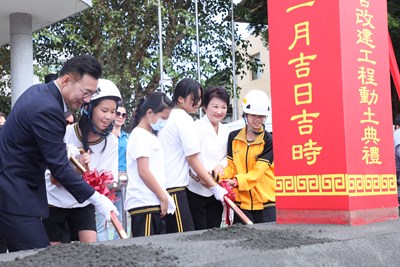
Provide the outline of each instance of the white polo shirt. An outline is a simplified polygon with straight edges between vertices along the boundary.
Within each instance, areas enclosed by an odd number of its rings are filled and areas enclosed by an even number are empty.
[[[208,118],[206,114],[205,116],[195,122],[199,138],[199,142],[201,149],[199,156],[200,161],[204,167],[209,173],[219,164],[225,168],[227,165],[227,145],[229,133],[229,128],[225,125],[219,122],[218,131],[218,135],[216,132]],[[189,182],[188,189],[193,192],[202,196],[208,197],[213,195],[211,191],[200,183],[196,181],[189,176]],[[195,174],[193,170],[191,171]]]
[[[96,142],[89,143],[91,151],[89,167],[91,170],[95,169],[98,171],[104,170],[111,171],[115,180],[118,180],[118,139],[113,134],[109,134],[106,138],[103,138]],[[91,202],[86,201],[81,204],[77,202],[73,196],[61,185],[55,185],[50,182],[50,172],[47,170],[45,174],[48,204],[60,208],[75,208],[87,206]],[[63,141],[67,144],[71,144],[78,148],[82,148],[82,140],[77,130],[74,126],[78,124],[68,125],[66,129],[66,133]],[[107,144],[103,152],[102,152],[105,142],[107,139]]]
[[[140,177],[138,173],[137,158],[144,157],[148,158],[150,171],[151,171],[161,188],[165,189],[164,158],[161,145],[156,136],[148,131],[140,127],[135,127],[131,133],[128,141],[126,153],[127,167],[127,172],[129,179],[126,191],[126,197],[124,205],[126,210],[141,207],[159,205],[160,202],[157,196],[148,188]]]
[[[189,182],[188,174],[189,170],[189,165],[186,159],[186,157],[200,152],[200,148],[197,130],[193,119],[184,109],[173,108],[164,128],[160,132],[158,136],[163,149],[165,166],[166,184],[166,189],[177,187],[187,186]]]

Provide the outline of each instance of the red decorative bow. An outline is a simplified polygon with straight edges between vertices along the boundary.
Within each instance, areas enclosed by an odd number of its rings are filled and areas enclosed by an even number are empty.
[[[95,169],[94,169],[90,171],[85,171],[82,176],[83,176],[84,180],[98,192],[108,197],[111,201],[116,202],[115,188],[114,188],[110,190],[109,187],[114,183],[114,179],[112,174],[110,171],[106,171],[104,170],[99,172]]]

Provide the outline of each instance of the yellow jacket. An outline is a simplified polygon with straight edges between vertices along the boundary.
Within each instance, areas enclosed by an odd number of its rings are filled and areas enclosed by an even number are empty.
[[[257,136],[253,142],[248,143],[246,139],[246,127],[241,129],[231,132],[228,141],[228,165],[225,169],[225,173],[223,179],[236,178],[238,182],[238,186],[233,189],[236,195],[236,203],[241,209],[248,210],[261,210],[268,205],[275,204],[275,180],[273,158],[273,154],[272,135],[265,131],[261,134]]]

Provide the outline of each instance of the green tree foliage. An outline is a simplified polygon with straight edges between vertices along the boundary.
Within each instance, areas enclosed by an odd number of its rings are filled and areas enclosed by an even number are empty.
[[[35,35],[35,57],[39,65],[57,64],[57,60],[64,55],[68,57],[84,53],[91,53],[103,63],[105,77],[114,81],[120,89],[128,108],[134,108],[136,100],[159,87],[160,78],[159,67],[158,0],[108,0],[93,0],[93,7],[77,15],[42,30]],[[174,1],[162,1],[163,49],[164,71],[173,82],[165,85],[169,89],[179,80],[184,77],[191,77],[197,79],[196,32],[195,23],[195,8],[194,1],[172,0]],[[205,81],[225,66],[231,64],[230,59],[230,23],[216,16],[226,15],[230,10],[230,0],[210,1],[204,0],[198,2],[199,20],[201,80]],[[243,56],[238,53],[239,62]]]
[[[235,7],[235,17],[237,21],[249,23],[248,30],[256,36],[260,35],[262,39],[265,46],[269,45],[268,44],[268,28],[267,5],[267,0],[243,0]]]

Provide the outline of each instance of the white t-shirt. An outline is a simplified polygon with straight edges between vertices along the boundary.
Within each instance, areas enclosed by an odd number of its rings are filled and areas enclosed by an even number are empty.
[[[91,170],[95,169],[98,171],[104,170],[111,171],[115,180],[118,180],[118,139],[113,134],[109,134],[106,138],[102,138],[97,142],[89,143],[91,151],[89,167]],[[73,196],[61,185],[55,185],[50,182],[50,172],[47,170],[45,174],[47,193],[48,204],[60,208],[75,208],[87,206],[91,202],[86,201],[81,204],[77,202]],[[66,133],[63,141],[67,144],[71,144],[78,148],[82,148],[82,139],[75,127],[77,124],[72,125],[68,125],[66,129]],[[103,152],[101,152],[105,144],[105,140],[107,140],[107,144]]]
[[[201,151],[198,157],[200,161],[204,167],[209,173],[219,164],[226,168],[227,165],[227,145],[229,133],[229,130],[227,126],[219,122],[218,133],[217,135],[213,127],[206,114],[205,116],[195,122],[197,129]],[[202,196],[208,197],[213,195],[211,191],[200,183],[189,177],[189,182],[188,189],[193,192]],[[193,174],[196,173],[192,170]]]
[[[164,158],[160,142],[155,135],[140,127],[135,127],[131,133],[128,141],[126,153],[127,167],[127,172],[129,179],[126,192],[126,197],[124,206],[126,210],[141,207],[159,205],[161,204],[157,196],[148,188],[140,177],[138,173],[137,158],[144,157],[148,158],[150,171],[151,171],[161,188],[165,189]]]
[[[162,146],[164,154],[166,185],[167,190],[168,188],[187,186],[189,182],[188,174],[189,170],[189,165],[186,159],[186,157],[200,152],[200,146],[198,140],[198,135],[195,124],[192,117],[184,110],[174,108],[171,112],[164,128],[159,132],[158,137]]]

